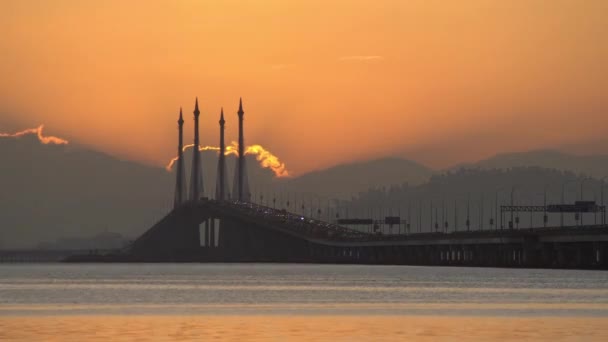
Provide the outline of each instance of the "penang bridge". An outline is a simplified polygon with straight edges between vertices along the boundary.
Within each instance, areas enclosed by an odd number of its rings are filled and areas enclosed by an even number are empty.
[[[145,262],[283,262],[340,263],[511,267],[608,269],[608,226],[605,221],[605,207],[591,202],[578,202],[572,205],[516,206],[501,206],[502,214],[525,211],[545,213],[544,220],[546,226],[547,213],[574,213],[589,212],[602,214],[601,224],[515,229],[511,220],[508,229],[397,234],[352,228],[354,224],[379,224],[371,219],[342,219],[332,223],[251,202],[243,150],[244,143],[242,102],[239,103],[239,147],[232,196],[228,189],[225,163],[224,120],[223,109],[220,118],[220,145],[217,182],[214,200],[204,196],[199,148],[198,120],[200,112],[196,101],[194,113],[195,126],[193,160],[189,193],[186,197],[183,155],[183,120],[181,110],[179,120],[178,158],[176,162],[176,184],[174,209],[123,250],[100,254],[76,255],[69,257],[66,261]],[[398,217],[386,217],[384,223],[400,225],[404,222]]]

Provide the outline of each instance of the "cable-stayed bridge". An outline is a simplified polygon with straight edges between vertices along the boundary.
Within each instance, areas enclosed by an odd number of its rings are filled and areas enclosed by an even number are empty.
[[[97,254],[77,255],[70,257],[68,261],[142,262],[284,262],[449,265],[502,267],[539,267],[608,269],[608,226],[605,221],[605,206],[587,202],[576,203],[572,205],[514,206],[501,206],[501,214],[525,211],[538,212],[547,212],[575,213],[586,212],[602,213],[601,224],[572,226],[515,228],[517,221],[512,219],[507,228],[490,230],[440,231],[421,233],[400,232],[396,234],[383,232],[372,229],[364,231],[344,224],[332,223],[250,202],[251,198],[244,156],[243,105],[239,101],[239,151],[232,192],[228,188],[225,158],[218,158],[218,177],[214,199],[207,198],[201,184],[203,177],[199,149],[198,120],[200,113],[197,100],[194,112],[195,125],[193,161],[189,187],[185,183],[186,179],[183,167],[183,119],[181,111],[178,123],[179,133],[174,209],[123,250]],[[222,109],[220,119],[220,156],[225,156],[224,131],[224,117]],[[402,224],[400,217],[386,217],[391,224]]]

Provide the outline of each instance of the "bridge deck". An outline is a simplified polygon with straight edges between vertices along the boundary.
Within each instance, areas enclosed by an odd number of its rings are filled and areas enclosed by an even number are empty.
[[[201,200],[188,203],[174,210],[152,227],[124,251],[103,256],[82,256],[70,258],[71,261],[210,261],[319,262],[404,264],[421,265],[450,265],[524,267],[556,267],[608,269],[608,225],[574,227],[556,227],[525,229],[484,230],[404,234],[374,234],[360,231],[281,210],[249,203],[224,201]]]
[[[264,222],[269,226],[294,235],[315,243],[338,246],[403,246],[426,245],[471,244],[492,244],[519,243],[533,236],[537,238],[537,242],[561,242],[608,241],[608,225],[571,226],[561,227],[542,227],[536,228],[481,230],[464,231],[402,234],[371,234],[291,213],[281,210],[250,203],[226,202],[209,201],[206,205],[210,205],[222,211],[228,211],[232,214],[247,217],[258,222]]]

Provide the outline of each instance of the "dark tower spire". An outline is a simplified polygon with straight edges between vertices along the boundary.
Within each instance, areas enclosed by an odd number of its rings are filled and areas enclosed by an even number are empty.
[[[222,107],[219,123],[220,129],[220,147],[218,161],[218,175],[216,187],[216,200],[225,200],[228,196],[229,192],[227,182],[226,172],[225,153],[225,144],[224,137],[225,123],[223,109]]]
[[[241,201],[250,201],[250,196],[247,176],[246,174],[245,153],[244,134],[243,123],[244,117],[244,113],[242,103],[242,97],[239,100],[239,109],[237,113],[239,118],[239,130],[238,153],[238,157],[235,181],[234,188],[234,197]]]
[[[174,209],[182,205],[186,200],[186,190],[185,175],[183,155],[183,124],[184,122],[182,114],[182,109],[180,106],[180,113],[178,121],[177,120],[179,133],[178,136],[178,156],[176,162],[176,183],[174,203]]]
[[[198,100],[197,97],[195,101],[194,118],[194,144],[193,148],[192,169],[190,185],[190,200],[198,200],[202,196],[204,192],[203,185],[203,175],[202,171],[199,147],[200,147],[199,130],[199,118],[200,112],[198,106]]]

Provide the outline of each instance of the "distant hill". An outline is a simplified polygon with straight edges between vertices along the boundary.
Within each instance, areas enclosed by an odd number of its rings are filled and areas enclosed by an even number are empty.
[[[499,154],[493,157],[473,163],[460,165],[454,168],[474,168],[478,167],[484,169],[498,168],[503,169],[515,167],[534,166],[550,169],[554,169],[571,171],[575,173],[580,173],[597,178],[600,178],[608,175],[608,155],[595,155],[583,156],[570,154],[553,150],[539,150],[535,151]]]
[[[120,232],[126,236],[132,236],[150,225],[170,208],[173,188],[173,180],[169,173],[160,168],[150,167],[133,162],[120,160],[105,154],[69,145],[43,145],[33,136],[24,136],[17,139],[0,139],[0,153],[2,160],[0,171],[0,247],[15,246],[26,246],[67,237],[87,237],[106,230]]]
[[[17,138],[0,138],[0,154],[3,160],[0,173],[0,248],[17,248],[57,244],[53,241],[83,241],[106,231],[116,232],[129,239],[137,236],[171,209],[174,189],[174,174],[159,167],[146,166],[136,162],[120,160],[109,155],[73,145],[43,145],[33,134]],[[254,156],[250,156],[247,163],[252,191],[274,191],[287,190],[295,193],[347,198],[372,188],[408,183],[413,185],[425,182],[433,172],[427,168],[405,159],[389,158],[370,161],[344,164],[303,175],[297,178],[281,179],[273,178],[270,170],[259,167]],[[213,193],[215,186],[217,159],[215,152],[204,152],[203,159],[206,195]],[[235,159],[231,157],[226,160],[229,180],[233,179]],[[186,165],[186,175],[190,173],[189,156],[187,152]]]
[[[473,229],[490,228],[490,217],[507,224],[510,215],[499,216],[499,206],[510,204],[512,200],[514,205],[543,205],[546,197],[547,204],[573,203],[581,199],[601,203],[600,180],[586,180],[581,188],[583,178],[571,172],[537,167],[526,166],[503,169],[471,169],[461,168],[457,170],[433,175],[429,182],[416,186],[396,186],[384,189],[371,190],[361,194],[351,201],[343,201],[340,206],[342,216],[347,213],[353,217],[366,217],[381,218],[387,215],[398,213],[412,222],[414,231],[433,231],[435,222],[449,222],[450,227],[458,226],[460,230],[466,229],[466,220],[468,215]],[[543,213],[518,212],[513,215],[520,218],[522,227],[543,225]],[[547,225],[552,226],[561,225],[561,215],[554,213],[549,215]],[[583,221],[587,223],[601,223],[601,215],[586,213]],[[563,221],[567,225],[577,224],[574,214],[566,214]]]
[[[83,241],[104,232],[116,232],[128,239],[136,237],[172,208],[174,185],[174,174],[159,167],[146,166],[136,162],[120,160],[109,155],[73,145],[45,145],[40,143],[35,135],[26,135],[19,138],[0,138],[0,248],[30,247],[55,241]],[[426,183],[434,174],[441,179],[441,175],[426,167],[410,160],[395,158],[385,158],[368,161],[341,164],[324,170],[315,171],[293,178],[274,178],[272,171],[260,167],[253,156],[249,156],[247,166],[253,193],[288,193],[294,196],[325,199],[348,199],[368,193],[368,189],[383,189],[419,191],[412,188]],[[552,151],[535,151],[523,153],[503,154],[465,166],[469,168],[506,169],[522,166],[537,166],[551,169],[570,170],[599,177],[608,174],[608,156],[578,156]],[[203,152],[205,192],[208,196],[214,192],[217,166],[217,152]],[[497,179],[481,174],[474,177],[476,181],[464,180],[455,183],[477,188],[492,188]],[[228,178],[231,184],[234,176],[235,157],[227,158]],[[366,203],[382,203],[382,196],[374,199],[378,192],[370,192],[373,196],[367,196]],[[532,180],[539,173],[528,170],[523,179]],[[186,153],[186,175],[190,173],[190,153]],[[564,176],[556,173],[546,173],[558,178]],[[402,201],[397,199],[386,199],[390,203]],[[465,193],[464,188],[454,192]],[[509,177],[504,186],[511,184]],[[469,173],[458,173],[462,177]],[[543,172],[543,182],[547,176]]]
[[[40,143],[35,135],[25,135],[18,138],[0,138],[0,156],[2,156],[0,174],[0,248],[28,247],[68,239],[82,240],[106,231],[118,232],[128,239],[136,237],[171,210],[173,203],[175,174],[160,167],[147,166],[136,162],[121,160],[103,153],[72,145],[45,145]],[[212,151],[202,153],[203,172],[205,183],[205,195],[210,197],[214,193],[217,169],[217,153]],[[254,156],[248,156],[247,167],[251,183],[267,187],[273,182],[272,171],[258,167]],[[228,180],[233,183],[235,158],[231,157],[227,159]],[[187,153],[185,166],[187,178],[190,174],[190,163],[191,153]]]
[[[347,198],[372,188],[408,183],[414,185],[421,184],[429,179],[433,171],[424,166],[409,160],[397,158],[385,158],[368,161],[342,164],[323,170],[311,172],[287,181],[287,188],[304,193],[313,193],[322,196],[329,196],[333,198]]]

